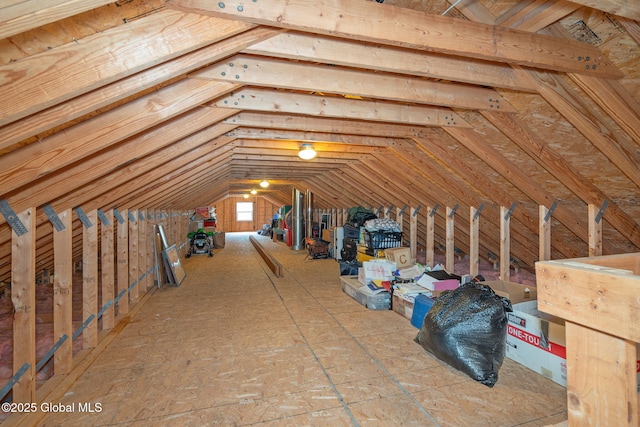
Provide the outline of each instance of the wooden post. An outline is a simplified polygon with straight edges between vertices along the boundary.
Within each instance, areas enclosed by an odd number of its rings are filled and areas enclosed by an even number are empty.
[[[107,221],[101,224],[101,308],[110,301],[114,299],[115,266],[114,261],[115,256],[114,245],[114,216],[112,210],[102,213]],[[115,312],[113,302],[104,312],[102,318],[102,326],[103,330],[107,330],[113,328],[115,324]]]
[[[396,222],[397,222],[399,226],[399,230],[402,232],[403,231],[404,213],[402,209],[400,208],[396,208]]]
[[[72,291],[73,269],[73,243],[72,212],[70,208],[60,213],[58,217],[65,229],[58,231],[54,228],[53,234],[54,256],[54,281],[53,285],[54,297],[53,307],[54,313],[54,344],[65,334],[67,338],[54,354],[54,375],[68,374],[73,366],[73,345],[72,341],[73,331],[73,310]]]
[[[147,229],[146,210],[139,210],[137,218],[138,226],[138,278],[144,276],[137,285],[139,296],[145,295],[147,288],[147,277],[146,273],[147,267],[147,250],[146,235]]]
[[[589,240],[589,256],[602,256],[602,218],[598,221],[596,221],[596,217],[599,211],[599,209],[596,205],[590,204],[588,206],[588,220],[589,228],[588,232]]]
[[[500,212],[500,260],[499,258],[500,266],[500,279],[504,281],[509,281],[510,275],[510,216],[507,215],[509,209],[501,205]]]
[[[426,240],[425,244],[426,254],[426,262],[427,266],[434,267],[434,252],[435,230],[435,214],[432,207],[427,206],[427,214],[426,219],[427,223],[426,230]]]
[[[13,402],[20,403],[31,403],[36,401],[36,374],[35,370],[36,362],[36,338],[35,327],[36,323],[35,300],[35,280],[36,270],[35,266],[36,240],[35,208],[30,208],[16,215],[18,220],[23,224],[27,231],[20,236],[12,228],[11,269],[11,296],[14,307],[13,334],[13,370],[14,374],[18,373],[24,365],[28,364],[27,370],[13,387]]]
[[[129,275],[128,284],[131,288],[129,290],[129,297],[130,303],[136,303],[138,300],[138,285],[132,286],[133,283],[137,283],[139,277],[138,266],[138,225],[137,210],[128,210],[129,217]]]
[[[155,265],[153,251],[154,227],[155,209],[151,209],[147,211],[147,218],[149,219],[146,223],[147,236],[146,240],[147,248],[147,268],[150,269]],[[154,286],[154,278],[153,271],[151,271],[148,276],[147,284],[147,288]]]
[[[98,312],[98,251],[97,247],[98,235],[97,210],[93,210],[85,214],[91,223],[89,227],[83,225],[83,321],[86,321],[90,316],[95,316],[94,320],[87,324],[82,333],[83,348],[93,348],[97,346],[98,328],[97,316]]]
[[[546,222],[545,219],[549,211],[544,205],[540,205],[539,208],[539,261],[547,261],[551,259],[551,221],[550,217]]]
[[[446,257],[445,268],[447,272],[453,273],[455,268],[455,239],[454,235],[455,231],[455,210],[449,207],[446,207]]]
[[[128,241],[128,216],[124,214],[120,214],[117,226],[117,298],[119,298],[117,308],[117,315],[126,314],[129,312],[128,286],[129,280]]]
[[[410,248],[412,260],[416,260],[417,254],[417,244],[418,222],[418,215],[415,208],[410,208],[410,215],[409,219],[410,223]]]
[[[475,207],[471,206],[470,209],[470,268],[470,275],[476,277],[479,273],[479,228],[480,216],[475,214],[479,211]]]

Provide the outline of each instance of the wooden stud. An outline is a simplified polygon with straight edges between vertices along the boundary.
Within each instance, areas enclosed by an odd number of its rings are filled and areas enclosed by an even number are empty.
[[[127,285],[132,287],[129,290],[129,302],[135,304],[138,300],[138,285],[131,286],[133,283],[137,283],[139,277],[138,266],[138,251],[139,247],[138,236],[138,225],[137,210],[128,210],[129,222],[129,245],[128,250],[129,262],[128,266],[129,268],[128,280]]]
[[[510,217],[508,214],[509,208],[502,206],[500,208],[500,255],[499,259],[500,263],[500,279],[504,281],[509,281],[510,275]]]
[[[11,286],[11,296],[14,307],[13,334],[13,369],[15,374],[26,364],[30,365],[27,370],[13,387],[13,402],[20,403],[28,403],[35,402],[36,380],[36,327],[35,282],[36,269],[35,265],[36,239],[35,208],[31,208],[17,214],[18,219],[28,231],[20,236],[12,229]]]
[[[470,270],[469,274],[475,277],[479,274],[479,264],[480,260],[479,255],[479,225],[480,219],[479,215],[476,215],[478,209],[472,206],[470,208],[470,249],[469,253],[470,259]]]
[[[83,285],[83,321],[86,321],[89,317],[93,316],[97,317],[98,312],[98,228],[97,210],[91,210],[85,214],[93,226],[87,227],[83,226],[83,259],[82,263]],[[98,332],[98,323],[96,317],[94,320],[87,324],[82,333],[83,348],[93,348],[97,346]]]
[[[603,244],[602,237],[602,218],[600,221],[596,221],[596,217],[599,211],[599,207],[593,204],[588,204],[588,220],[589,228],[588,232],[589,238],[589,256],[598,256],[602,255],[602,248]]]
[[[435,232],[435,214],[430,216],[430,212],[432,212],[433,207],[427,205],[426,226],[426,239],[425,243],[426,253],[426,261],[427,266],[433,267],[435,260],[434,252]]]
[[[447,272],[453,273],[455,269],[455,210],[447,206],[446,209],[446,226],[445,224],[446,232],[446,255],[445,268]]]
[[[64,335],[68,336],[54,354],[54,375],[68,374],[73,366],[72,340],[73,332],[73,307],[72,292],[73,270],[73,242],[72,213],[71,209],[66,209],[57,215],[65,228],[61,231],[53,230],[54,258],[54,281],[53,285],[54,295],[54,344]]]
[[[418,231],[418,216],[415,208],[411,207],[410,210],[410,214],[409,218],[410,222],[410,246],[411,256],[412,260],[416,260],[417,254],[417,245],[418,237],[417,239]]]
[[[551,217],[547,222],[545,219],[549,211],[549,209],[545,206],[540,204],[539,209],[539,233],[538,231],[539,239],[539,261],[546,261],[551,259]]]
[[[118,221],[117,228],[117,294],[116,298],[118,298],[117,309],[117,313],[119,316],[129,313],[128,285],[129,281],[129,263],[128,256],[129,252],[128,247],[128,215],[121,213],[120,215],[123,220],[122,222]]]
[[[137,223],[138,221],[138,278],[142,277],[137,287],[139,293],[139,297],[145,294],[148,286],[148,278],[146,274],[147,266],[147,227],[146,210],[138,210]],[[144,217],[144,219],[140,218]]]
[[[114,233],[115,227],[113,210],[109,210],[103,213],[108,223],[101,225],[101,308],[110,301],[114,301],[115,267]],[[102,330],[112,329],[115,324],[115,313],[113,302],[104,312],[102,316]]]

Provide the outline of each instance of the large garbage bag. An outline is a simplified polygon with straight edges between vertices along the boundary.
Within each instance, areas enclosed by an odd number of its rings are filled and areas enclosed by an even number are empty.
[[[489,287],[480,283],[471,282],[451,291],[447,291],[438,297],[426,316],[423,324],[415,339],[421,346],[441,360],[453,367],[465,373],[475,380],[490,387],[494,386],[498,379],[498,371],[504,360],[507,325],[507,312],[513,312],[511,303],[508,299],[499,296]]]

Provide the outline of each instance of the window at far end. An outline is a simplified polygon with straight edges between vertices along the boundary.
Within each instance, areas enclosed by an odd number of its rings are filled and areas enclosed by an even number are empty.
[[[236,221],[253,221],[253,202],[236,202]]]

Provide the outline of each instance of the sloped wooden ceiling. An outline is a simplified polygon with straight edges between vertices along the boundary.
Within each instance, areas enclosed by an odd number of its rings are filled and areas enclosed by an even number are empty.
[[[499,253],[499,207],[516,205],[511,222],[512,254],[527,267],[536,261],[539,206],[556,205],[552,222],[552,259],[586,255],[589,227],[586,206],[605,203],[603,253],[633,252],[640,248],[640,30],[640,5],[626,1],[479,0],[443,1],[288,0],[218,1],[193,0],[71,1],[7,1],[0,10],[0,197],[16,211],[47,204],[51,207],[189,209],[250,191],[265,177],[273,184],[259,194],[278,204],[290,204],[291,187],[313,190],[316,208],[363,206],[459,206],[459,213],[483,205],[480,240],[484,253]],[[9,270],[11,228],[0,215],[0,276]],[[465,253],[469,246],[469,217],[461,214],[456,217],[456,246]],[[320,155],[304,163],[296,155],[301,142],[311,142]],[[39,239],[48,239],[48,218],[38,209]],[[445,240],[444,209],[436,217],[436,241]]]

